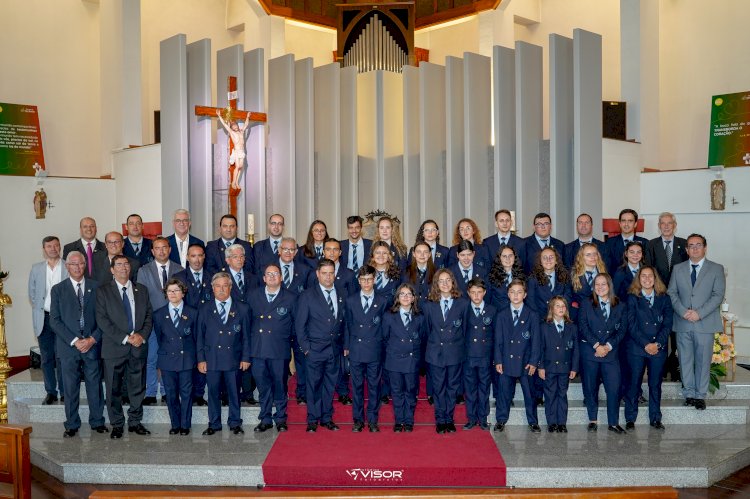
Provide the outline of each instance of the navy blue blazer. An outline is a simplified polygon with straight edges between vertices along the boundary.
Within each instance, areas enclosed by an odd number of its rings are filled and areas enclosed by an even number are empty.
[[[84,327],[82,332],[80,326],[80,306],[75,287],[70,279],[65,279],[51,288],[50,325],[56,336],[56,352],[58,356],[63,358],[77,355],[81,353],[71,344],[76,337],[81,338],[93,337],[97,343],[84,355],[99,359],[102,333],[97,326],[96,317],[96,299],[98,284],[94,279],[84,279],[84,305],[83,309],[84,321]]]
[[[192,369],[196,364],[196,339],[198,314],[197,310],[188,306],[183,300],[183,308],[178,325],[175,327],[169,303],[153,313],[153,325],[158,344],[157,368],[168,371],[180,371]]]
[[[315,272],[311,272],[311,269],[305,265],[295,261],[292,270],[292,279],[289,286],[286,289],[298,295],[302,294],[308,288],[311,281],[311,275],[316,276]],[[281,272],[282,280],[283,278],[283,263],[279,263]]]
[[[523,239],[525,242],[522,261],[524,271],[528,276],[530,274],[535,262],[537,254],[540,253],[542,248],[536,238],[535,233]],[[560,240],[549,235],[549,244],[556,249],[561,257],[564,257],[565,248],[565,244]]]
[[[364,238],[362,238],[360,243],[358,243],[357,252],[358,255],[363,255],[363,264],[367,264],[370,254],[372,244],[372,240]],[[340,242],[341,248],[341,255],[339,259],[348,269],[349,267],[349,254],[351,243],[348,238]]]
[[[349,361],[364,362],[380,362],[383,348],[382,320],[383,315],[390,304],[384,297],[375,295],[366,314],[363,312],[361,294],[357,293],[348,297],[345,301],[345,326],[344,349],[349,351]]]
[[[215,239],[217,240],[210,241],[206,244],[204,268],[208,269],[211,274],[218,272],[225,268],[229,268],[225,258],[225,248],[222,238]],[[254,264],[252,246],[246,241],[236,238],[234,243],[242,245],[245,250],[245,262],[243,268],[248,272],[253,272]]]
[[[555,281],[554,290],[550,289],[549,285],[544,285],[539,283],[536,278],[532,276],[527,283],[528,288],[526,302],[538,315],[543,322],[547,315],[549,302],[554,296],[559,295],[565,298],[568,305],[570,307],[573,295],[570,283],[562,284],[557,280]]]
[[[229,269],[222,269],[223,272],[227,272],[230,276],[232,280],[231,295],[232,300],[238,301],[243,303],[247,303],[249,294],[259,286],[257,276],[249,271],[243,268],[242,276],[244,288],[244,293],[241,292],[237,282]]]
[[[627,303],[629,293],[628,290],[634,278],[632,273],[628,266],[623,267],[619,267],[613,276],[613,284],[615,293],[622,303]]]
[[[222,323],[215,301],[208,302],[200,307],[196,341],[198,362],[207,362],[207,370],[212,371],[234,371],[239,369],[240,362],[250,362],[249,316],[250,312],[247,305],[233,300],[227,316],[226,324]]]
[[[274,253],[272,244],[270,238],[266,238],[256,242],[253,246],[253,250],[254,274],[261,275],[264,268],[269,264],[274,263],[278,263],[280,254]],[[281,242],[279,242],[279,250],[280,248]]]
[[[467,284],[464,280],[463,273],[460,267],[460,263],[457,262],[451,265],[449,269],[454,275],[458,287],[461,291],[463,295],[467,295],[468,289]],[[487,283],[487,277],[489,269],[488,267],[478,265],[476,259],[473,264],[472,273],[472,278],[478,277],[482,279]]]
[[[338,294],[342,294],[344,299],[358,292],[356,280],[354,272],[349,269],[340,261],[338,271],[335,277],[334,286]],[[310,273],[309,287],[311,287],[319,285],[316,272]]]
[[[592,297],[593,293],[593,289],[591,285],[589,285],[585,275],[579,277],[579,281],[581,284],[581,288],[577,291],[573,290],[573,295],[572,299],[573,303],[572,307],[570,307],[569,313],[571,313],[572,309],[575,309],[576,317],[582,306],[585,301],[590,301]],[[577,319],[571,315],[571,318]]]
[[[624,262],[623,257],[625,249],[625,244],[621,235],[617,235],[609,238],[605,241],[605,254],[602,255],[607,266],[608,273],[614,275],[617,269]],[[646,257],[648,240],[635,234],[632,240],[641,242],[643,249],[644,258]]]
[[[571,323],[566,323],[561,334],[553,322],[541,322],[540,329],[540,358],[539,369],[545,369],[548,373],[559,374],[567,374],[572,371],[579,372],[579,351],[578,330],[577,326]]]
[[[416,373],[419,369],[421,353],[421,345],[426,334],[426,320],[424,314],[412,314],[409,326],[404,326],[400,311],[394,312],[387,311],[383,316],[383,336],[386,346],[384,368],[388,371],[399,373]]]
[[[473,261],[474,265],[484,268],[486,272],[489,272],[492,262],[487,248],[482,243],[474,244],[475,256]],[[459,260],[458,261],[457,251],[458,245],[455,245],[450,248],[446,264],[447,267],[451,267],[458,264]]]
[[[577,238],[564,246],[563,261],[567,269],[572,269],[577,255],[581,247],[580,240]],[[602,258],[605,258],[605,246],[604,242],[592,237],[592,243],[596,245]]]
[[[389,304],[393,304],[395,296],[396,291],[398,288],[404,281],[402,277],[395,279],[391,279],[386,285],[379,289],[376,288],[375,291],[376,295],[381,296],[385,298]]]
[[[341,354],[343,349],[344,323],[344,297],[337,291],[337,300],[336,317],[332,315],[321,287],[317,284],[301,294],[297,303],[297,315],[295,319],[295,329],[297,341],[301,349],[310,360],[326,360]]]
[[[453,304],[444,320],[441,302],[426,301],[423,305],[423,309],[427,324],[427,342],[425,356],[425,362],[441,367],[456,365],[463,363],[465,356],[465,339],[468,320],[468,299],[459,297],[453,299]]]
[[[167,237],[170,247],[170,254],[169,259],[177,264],[182,265],[180,258],[179,250],[175,234],[173,234]],[[205,244],[204,241],[196,237],[191,234],[188,234],[188,246],[195,244],[199,244],[205,248]],[[186,260],[186,266],[189,266],[187,262]]]
[[[297,294],[282,288],[269,304],[266,294],[265,286],[254,289],[248,296],[248,303],[250,307],[250,345],[252,358],[269,359],[291,359],[291,339],[294,332],[294,319],[296,311]]]
[[[630,294],[627,301],[628,335],[627,347],[630,354],[648,357],[652,356],[643,349],[648,343],[660,343],[658,355],[666,355],[668,340],[673,325],[673,309],[670,297],[666,294],[662,295],[654,295],[654,303],[652,307],[643,295],[637,295]]]
[[[610,306],[609,318],[605,321],[601,308],[594,305],[591,300],[585,300],[580,308],[578,325],[581,350],[580,355],[581,360],[585,360],[605,363],[618,361],[618,352],[621,342],[625,340],[628,328],[627,319],[627,305],[621,302],[615,307]],[[609,343],[613,349],[604,357],[595,357],[595,351],[594,347],[597,343],[603,345]]]
[[[500,249],[501,243],[498,234],[496,233],[483,239],[483,245],[485,246],[491,265]],[[525,247],[524,239],[514,234],[511,234],[506,242],[506,246],[512,247],[516,252],[517,256],[523,265],[523,255]]]
[[[468,359],[477,358],[486,360],[488,365],[491,358],[494,352],[494,336],[497,319],[497,309],[485,301],[484,307],[479,317],[477,317],[473,303],[469,302],[468,306],[466,340],[466,355]]]
[[[135,251],[128,237],[125,235],[124,240],[123,253],[124,255],[137,260],[142,267],[154,259],[152,252],[152,248],[153,240],[142,236],[140,254],[136,257]]]
[[[420,303],[427,300],[431,286],[431,282],[428,281],[428,276],[426,272],[424,276],[421,280],[417,273],[416,280],[418,282],[412,282],[408,277],[407,273],[403,274],[402,283],[411,283],[414,287],[417,294],[417,297],[420,301]],[[389,302],[392,304],[393,302]]]
[[[214,297],[211,282],[212,275],[204,268],[201,275],[201,282],[196,282],[193,270],[189,268],[175,274],[173,277],[184,283],[188,289],[187,295],[183,299],[188,306],[198,309],[203,304],[214,300]]]
[[[486,282],[487,287],[487,294],[484,300],[492,305],[499,311],[503,310],[511,305],[508,295],[508,284],[507,280],[498,286],[491,283],[488,278]]]
[[[524,305],[519,316],[518,325],[513,326],[513,316],[510,306],[500,311],[497,316],[494,343],[494,363],[503,365],[503,374],[512,377],[519,377],[526,373],[525,366],[530,364],[535,366],[539,364],[540,352],[540,335],[539,330],[540,322],[537,314],[529,306]]]
[[[435,255],[433,259],[433,263],[436,269],[445,268],[448,266],[448,260],[450,249],[447,247],[436,243]],[[411,248],[408,255],[407,262],[407,268],[410,266],[413,258],[413,248]]]

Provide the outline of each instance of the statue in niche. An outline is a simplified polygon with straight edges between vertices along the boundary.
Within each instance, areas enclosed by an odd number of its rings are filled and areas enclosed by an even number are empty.
[[[710,192],[711,200],[711,209],[714,210],[721,211],[725,209],[726,193],[726,185],[724,180],[717,179],[711,182],[711,194]]]
[[[233,190],[239,193],[240,189],[239,181],[245,162],[246,154],[245,143],[246,139],[245,135],[250,123],[250,115],[249,111],[241,128],[237,123],[237,121],[231,118],[231,108],[227,114],[227,121],[222,117],[221,112],[217,109],[216,114],[220,122],[228,134],[230,139],[230,148],[231,152],[229,157],[230,173],[230,194]]]
[[[36,191],[33,199],[34,209],[36,215],[36,219],[44,219],[46,215],[47,203],[47,196],[43,188],[40,188],[40,190]]]

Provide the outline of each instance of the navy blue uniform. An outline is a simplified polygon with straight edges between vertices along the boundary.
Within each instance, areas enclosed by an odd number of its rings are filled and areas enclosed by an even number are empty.
[[[421,344],[424,338],[426,329],[426,321],[424,315],[410,313],[410,323],[405,327],[401,312],[388,312],[384,314],[382,331],[386,349],[384,367],[390,380],[392,391],[395,424],[414,425],[414,415],[419,387],[418,382],[418,372],[420,361]]]
[[[466,336],[466,355],[463,367],[463,378],[467,417],[469,422],[480,423],[486,423],[489,413],[489,391],[495,370],[492,364],[492,358],[494,351],[494,336],[496,324],[497,309],[484,301],[483,307],[478,307],[470,302],[468,306]],[[477,316],[477,307],[481,310]]]
[[[483,244],[485,247],[489,258],[490,264],[492,264],[498,252],[501,248],[501,246],[508,246],[514,249],[518,258],[523,266],[523,255],[525,244],[524,239],[514,234],[510,234],[507,240],[503,244],[499,235],[497,233],[487,237],[483,240]]]
[[[503,372],[499,377],[501,396],[497,401],[496,416],[496,422],[505,424],[508,419],[516,383],[520,382],[524,398],[526,416],[529,424],[538,424],[537,410],[535,402],[531,392],[531,378],[528,374],[527,365],[535,366],[539,363],[540,350],[539,317],[529,306],[524,305],[521,310],[516,324],[514,326],[514,316],[511,305],[498,313],[495,335],[495,344],[494,363],[502,364]]]
[[[204,268],[201,273],[201,277],[200,281],[196,281],[194,271],[189,268],[175,274],[173,277],[184,283],[187,287],[188,291],[184,298],[184,302],[189,306],[193,308],[198,309],[205,303],[214,301],[214,297],[211,282],[212,275]],[[193,376],[192,380],[193,386],[193,398],[203,398],[205,393],[206,381],[206,375],[198,371],[197,367],[193,369]]]
[[[563,263],[571,271],[575,261],[576,257],[581,247],[580,240],[577,238],[564,246]],[[604,242],[592,237],[591,243],[596,245],[601,256],[604,258],[605,252],[605,246]]]
[[[281,237],[277,241],[273,241],[269,238],[266,238],[255,243],[252,248],[253,272],[257,275],[261,275],[263,271],[268,264],[275,263],[279,260],[279,249],[281,245]]]
[[[370,253],[372,244],[372,240],[363,238],[361,238],[359,243],[357,243],[356,253],[359,261],[361,259],[362,263],[358,268],[367,263],[370,257]],[[345,266],[353,271],[353,267],[349,265],[349,253],[353,246],[349,239],[340,241],[341,249],[341,254],[339,259]]]
[[[475,253],[474,260],[474,265],[483,268],[487,273],[492,265],[492,260],[486,247],[480,243],[475,243],[474,248]],[[459,263],[458,256],[458,245],[455,245],[450,248],[446,264],[447,268]]]
[[[635,276],[629,266],[625,265],[618,268],[613,276],[613,284],[615,293],[623,303],[627,303],[629,292],[629,288]]]
[[[425,353],[425,359],[428,365],[428,375],[431,379],[434,402],[434,408],[436,424],[452,424],[454,420],[454,415],[456,399],[462,388],[462,365],[465,358],[465,339],[467,323],[468,305],[468,300],[464,298],[455,298],[444,319],[443,314],[443,299],[437,302],[428,301],[424,305],[424,312],[427,324],[427,345]]]
[[[353,391],[353,420],[364,422],[364,385],[366,379],[368,388],[367,423],[377,423],[380,404],[380,395],[379,391],[382,374],[382,360],[383,348],[382,319],[388,305],[387,301],[373,293],[372,298],[368,300],[368,311],[364,311],[361,293],[356,293],[345,300],[345,325],[344,350],[348,351]]]
[[[598,396],[600,376],[603,381],[607,400],[607,409],[608,425],[615,426],[619,424],[619,394],[621,382],[619,355],[619,350],[627,332],[627,306],[621,303],[616,306],[610,308],[609,316],[606,320],[600,307],[594,305],[591,300],[584,300],[579,313],[580,356],[582,367],[582,380],[589,420],[598,421]],[[612,349],[605,357],[596,357],[594,348],[596,344],[603,345],[611,345]]]
[[[586,273],[578,278],[581,285],[581,288],[577,291],[570,287],[573,293],[572,300],[568,309],[572,321],[576,323],[578,322],[578,316],[585,301],[590,301],[594,292],[593,289],[593,280],[597,273],[591,273],[591,285],[588,281],[589,276]]]
[[[436,243],[434,253],[431,251],[433,258],[433,263],[436,269],[447,268],[448,264],[448,260],[450,249],[447,247]],[[407,267],[410,266],[413,258],[413,247],[409,253],[407,261]],[[425,242],[426,243],[429,247],[429,243]]]
[[[154,259],[152,251],[153,241],[145,237],[142,237],[138,254],[136,254],[134,246],[128,237],[124,237],[123,252],[124,255],[138,260],[140,266],[144,266]]]
[[[292,268],[279,260],[282,278],[283,279],[285,272],[289,274],[289,283],[287,286],[282,279],[282,287],[300,296],[308,287],[310,280],[311,269],[305,265],[295,262]],[[295,391],[295,395],[298,400],[306,400],[306,371],[305,356],[298,343],[296,334],[292,335],[292,350],[294,354],[294,362],[297,379]]]
[[[172,305],[168,304],[153,313],[153,325],[158,344],[157,368],[160,369],[172,428],[190,429],[192,416],[193,384],[193,370],[196,365],[196,339],[198,314],[197,310],[183,303],[182,311],[175,326]]]
[[[642,295],[629,295],[627,303],[627,321],[629,325],[628,338],[626,342],[627,355],[631,370],[631,378],[625,400],[625,415],[626,421],[635,422],[638,414],[638,390],[641,386],[646,367],[648,367],[649,403],[649,423],[661,421],[662,417],[660,408],[662,376],[667,357],[667,344],[673,321],[673,309],[669,295],[659,295],[653,294],[653,307],[647,298]],[[644,350],[645,346],[651,343],[657,343],[659,347],[657,354],[651,355]]]
[[[486,282],[489,269],[488,267],[478,265],[477,261],[475,260],[472,266],[471,272],[469,272],[469,277],[467,280],[463,267],[458,263],[451,265],[449,268],[455,277],[457,285],[463,295],[468,294],[468,281],[473,278],[480,278]]]
[[[175,233],[167,237],[170,247],[170,254],[169,259],[179,265],[183,265],[180,258],[180,250]],[[194,244],[198,244],[205,249],[205,243],[200,239],[188,233],[188,240],[185,244],[189,246]],[[184,266],[187,267],[189,266],[189,262],[186,260]]]
[[[624,262],[625,241],[621,235],[617,235],[607,239],[605,242],[605,252],[601,255],[607,266],[608,273],[614,275],[617,269]],[[640,236],[634,235],[632,239],[642,244],[644,257],[645,257],[648,240]]]
[[[205,258],[204,267],[212,274],[221,271],[222,269],[229,268],[225,258],[225,253],[226,245],[221,237],[216,240],[210,241],[205,245]],[[238,244],[244,247],[245,253],[245,261],[243,269],[252,274],[254,266],[252,247],[249,243],[236,237],[232,244]]]
[[[524,239],[525,243],[522,261],[524,272],[529,276],[536,261],[537,254],[541,252],[542,248],[534,233],[533,234]],[[564,254],[565,246],[562,241],[551,236],[547,236],[547,246],[551,246],[556,249],[561,258]]]
[[[559,331],[554,322],[543,322],[540,327],[540,333],[541,347],[539,368],[545,370],[544,390],[545,402],[545,414],[548,425],[567,425],[568,403],[567,395],[570,372],[578,372],[579,359],[578,340],[578,329],[573,323],[564,323],[562,331]]]

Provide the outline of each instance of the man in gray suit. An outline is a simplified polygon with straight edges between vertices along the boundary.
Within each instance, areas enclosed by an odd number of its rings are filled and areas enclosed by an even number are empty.
[[[42,369],[46,394],[43,404],[48,405],[58,400],[58,390],[61,397],[64,396],[62,375],[59,363],[56,359],[55,334],[50,325],[51,292],[52,287],[68,277],[68,272],[60,259],[60,240],[55,236],[48,236],[43,239],[42,244],[45,260],[33,265],[28,279],[28,294],[32,307],[32,320],[34,332],[38,340],[42,364]]]
[[[714,333],[723,330],[719,307],[724,297],[725,289],[725,278],[723,265],[705,259],[707,244],[704,236],[692,233],[687,239],[687,248],[688,260],[674,266],[668,289],[674,311],[674,329],[676,333],[680,367],[686,406],[693,406],[700,411],[706,408],[705,400],[709,384],[709,373],[713,351]]]
[[[164,286],[173,275],[185,269],[169,259],[171,249],[168,239],[158,236],[152,243],[151,252],[154,259],[143,266],[138,270],[137,283],[142,284],[148,289],[152,311],[157,310],[166,305],[167,301],[164,292]],[[159,391],[159,382],[157,370],[158,346],[156,335],[152,332],[148,340],[148,354],[146,370],[146,391],[143,405],[152,405],[156,404]],[[162,397],[166,396],[162,384],[161,391]]]

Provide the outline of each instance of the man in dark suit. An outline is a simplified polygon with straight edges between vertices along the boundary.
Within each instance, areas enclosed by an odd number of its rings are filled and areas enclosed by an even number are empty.
[[[707,247],[706,238],[698,234],[691,234],[687,239],[688,260],[674,266],[668,290],[674,310],[674,318],[673,327],[676,332],[681,375],[686,406],[693,406],[700,411],[706,408],[705,400],[708,390],[715,332],[721,331],[723,326],[719,307],[723,300],[726,286],[723,266],[705,258]]]
[[[264,270],[262,276],[265,286],[254,289],[249,296],[250,314],[250,343],[253,378],[257,381],[260,401],[260,423],[255,427],[254,432],[263,432],[272,428],[275,421],[278,432],[287,431],[287,370],[291,355],[291,340],[294,330],[294,318],[296,307],[297,295],[281,287],[281,273],[277,263],[270,263]],[[273,405],[277,411],[272,415]]]
[[[246,304],[235,301],[231,298],[232,279],[226,272],[219,272],[212,277],[212,284],[215,300],[204,304],[199,311],[199,317],[197,337],[197,353],[198,369],[207,376],[209,426],[203,433],[206,437],[222,430],[220,392],[223,384],[227,394],[229,407],[228,424],[234,435],[243,434],[239,397],[238,371],[246,371],[250,366],[249,319],[249,308]]]
[[[315,432],[319,424],[332,431],[336,431],[340,428],[333,422],[333,394],[340,370],[340,358],[342,354],[344,301],[334,285],[335,277],[335,263],[324,257],[319,261],[316,273],[319,284],[311,287],[300,296],[295,324],[296,335],[302,351],[306,357],[307,379],[307,432]]]
[[[664,284],[668,285],[670,281],[673,267],[678,264],[688,259],[687,252],[687,243],[685,239],[675,236],[677,224],[676,218],[672,213],[664,212],[659,215],[658,221],[660,236],[649,241],[646,246],[644,257],[646,265],[651,265],[655,267],[659,276]],[[673,381],[680,381],[679,365],[675,332],[671,331],[669,338],[669,352],[664,371],[664,377],[669,374]]]
[[[90,217],[85,217],[80,220],[79,227],[81,238],[65,245],[63,249],[63,259],[66,259],[68,254],[72,251],[78,251],[82,253],[86,259],[86,263],[87,277],[93,277],[94,268],[93,259],[93,255],[97,252],[102,252],[106,249],[104,243],[96,239],[97,231],[96,221]]]
[[[101,369],[100,360],[102,333],[96,323],[96,310],[97,282],[91,279],[85,279],[85,256],[77,251],[71,251],[68,256],[66,265],[70,278],[62,281],[52,288],[51,299],[50,324],[56,336],[56,350],[63,376],[66,416],[64,438],[74,437],[81,425],[79,413],[80,383],[81,372],[85,383],[89,413],[89,424],[93,430],[99,433],[108,432],[103,415],[103,396],[101,382]]]
[[[97,293],[96,321],[102,332],[102,354],[108,415],[112,428],[111,438],[118,439],[122,437],[125,418],[123,413],[121,396],[123,375],[127,377],[128,394],[130,403],[128,411],[128,431],[143,435],[151,434],[141,423],[143,412],[142,403],[145,391],[146,377],[145,369],[148,352],[148,338],[152,330],[152,311],[146,287],[135,283],[129,279],[131,272],[129,259],[123,255],[114,255],[110,269],[115,278],[99,286]]]
[[[542,212],[537,214],[534,218],[533,223],[535,233],[525,238],[525,245],[521,257],[525,273],[528,275],[533,267],[538,253],[544,248],[551,246],[555,248],[560,255],[564,254],[564,242],[551,236],[552,226],[551,215]]]
[[[483,244],[487,250],[492,263],[501,246],[510,246],[515,250],[521,262],[524,262],[522,253],[525,248],[525,240],[511,232],[513,224],[511,212],[507,209],[500,209],[495,214],[495,224],[497,229],[497,233],[487,237],[483,240]]]
[[[249,272],[253,272],[254,264],[252,254],[252,246],[246,241],[244,241],[237,237],[237,220],[235,215],[227,214],[221,217],[219,226],[220,236],[217,240],[209,241],[206,245],[206,261],[205,265],[209,272],[214,274],[228,267],[225,257],[225,250],[233,244],[240,244],[244,249],[245,256],[244,269]]]
[[[185,209],[177,209],[174,213],[172,223],[175,232],[167,238],[170,246],[170,252],[169,259],[186,269],[188,265],[187,259],[190,245],[197,244],[203,247],[205,245],[203,241],[189,233],[191,226],[190,212]]]
[[[260,276],[262,271],[268,264],[277,262],[279,255],[279,249],[282,239],[285,221],[283,216],[279,214],[274,214],[269,218],[267,228],[269,233],[269,237],[259,241],[254,244],[253,249],[254,273]]]
[[[347,268],[355,272],[369,261],[370,250],[373,241],[362,237],[363,218],[357,215],[347,217],[347,223],[348,239],[341,241],[341,260],[345,263]]]
[[[625,246],[629,241],[638,241],[645,249],[648,240],[635,234],[638,218],[638,213],[632,209],[626,208],[621,211],[619,215],[620,234],[616,236],[608,238],[605,243],[605,255],[601,255],[605,258],[605,262],[609,275],[614,275],[617,269],[623,262]]]
[[[147,287],[152,310],[156,311],[165,306],[168,302],[164,292],[165,285],[174,275],[184,270],[180,265],[169,260],[170,247],[166,238],[159,236],[153,242],[152,248],[153,260],[140,268],[138,272],[137,283]],[[146,393],[142,404],[147,406],[156,404],[160,390],[162,397],[166,403],[164,384],[160,384],[157,369],[158,353],[159,347],[157,337],[152,331],[148,339],[148,354],[146,372]]]
[[[572,269],[578,252],[583,244],[587,243],[591,243],[596,245],[599,251],[600,255],[604,256],[604,242],[593,237],[593,219],[588,213],[581,213],[576,220],[576,229],[578,236],[575,240],[565,245],[564,249],[563,260],[564,264],[568,269]]]
[[[102,285],[112,280],[111,264],[115,256],[120,255],[124,256],[122,250],[124,242],[123,236],[118,232],[110,232],[105,235],[106,250],[94,253],[93,263],[94,267],[92,278],[96,280]],[[129,263],[129,269],[130,271],[129,280],[135,281],[137,277],[137,273],[140,266],[139,262],[134,258],[125,256]]]
[[[154,259],[151,251],[153,241],[143,236],[143,226],[142,217],[137,214],[130,214],[126,220],[126,224],[128,235],[124,240],[123,254],[131,258],[137,259],[141,267]]]

